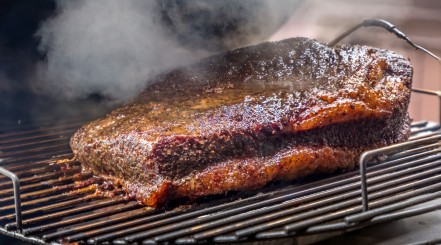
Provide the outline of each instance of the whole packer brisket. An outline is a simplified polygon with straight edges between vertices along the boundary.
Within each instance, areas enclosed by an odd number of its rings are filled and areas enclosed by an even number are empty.
[[[82,164],[83,168],[123,186],[131,196],[148,206],[158,206],[177,198],[193,198],[235,190],[247,190],[259,188],[274,180],[291,180],[315,173],[329,173],[339,169],[352,169],[362,151],[406,140],[410,133],[410,123],[407,111],[410,95],[413,69],[407,59],[390,51],[358,45],[344,45],[331,48],[316,41],[305,38],[293,38],[275,42],[269,42],[221,53],[204,59],[192,65],[175,69],[159,76],[129,104],[114,110],[104,117],[83,126],[71,139],[71,147],[76,157]]]

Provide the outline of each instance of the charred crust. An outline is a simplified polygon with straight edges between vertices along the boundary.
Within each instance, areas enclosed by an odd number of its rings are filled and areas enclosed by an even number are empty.
[[[229,174],[238,178],[244,189],[257,188],[276,178],[294,178],[318,171],[331,171],[340,167],[353,166],[343,160],[340,166],[337,160],[346,158],[338,149],[349,149],[352,157],[356,156],[361,150],[405,140],[409,134],[409,122],[407,113],[413,71],[409,61],[390,51],[362,46],[342,45],[335,49],[306,38],[295,38],[273,43],[266,43],[227,52],[207,58],[191,66],[183,67],[161,75],[131,103],[110,113],[106,116],[84,126],[71,138],[70,145],[77,159],[88,169],[99,175],[106,175],[121,179],[125,186],[145,205],[155,206],[160,205],[178,196],[198,196],[225,192],[239,187],[221,180]],[[291,160],[286,162],[288,168],[294,164],[310,163],[322,156],[312,153],[316,146],[336,163],[319,165],[288,177],[274,169],[286,169],[274,160],[272,165],[267,165],[259,159],[271,158],[288,148],[293,155]],[[189,188],[185,190],[184,180],[203,172],[216,179],[215,184],[200,182],[201,189]],[[237,164],[244,164],[244,158],[267,166],[260,170],[258,165],[248,164],[238,168]],[[217,173],[210,175],[209,169],[217,167]]]

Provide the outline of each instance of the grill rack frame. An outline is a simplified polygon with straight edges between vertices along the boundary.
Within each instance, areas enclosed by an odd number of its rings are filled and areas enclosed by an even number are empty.
[[[433,131],[439,129],[439,125],[427,122],[419,122],[412,125],[417,128],[413,133],[418,133],[422,135],[415,137],[411,141],[373,150],[366,152],[361,156],[359,164],[360,164],[361,194],[361,205],[362,209],[360,213],[345,217],[342,221],[333,223],[318,224],[301,228],[306,224],[299,225],[294,224],[290,226],[286,225],[283,227],[284,231],[278,230],[253,233],[256,237],[231,236],[227,235],[212,237],[204,240],[204,232],[196,233],[196,240],[191,237],[178,237],[168,236],[169,240],[165,239],[167,235],[157,236],[153,239],[146,239],[146,234],[135,233],[135,235],[122,237],[125,239],[107,240],[91,239],[85,240],[81,240],[81,233],[71,236],[66,232],[69,236],[61,237],[65,240],[51,240],[44,236],[32,236],[32,234],[38,233],[36,228],[33,230],[29,228],[23,229],[22,206],[20,183],[24,179],[13,172],[3,167],[3,163],[8,163],[11,153],[2,154],[7,157],[3,159],[0,146],[0,173],[11,179],[13,184],[14,204],[14,211],[15,223],[9,223],[0,229],[1,233],[34,243],[41,244],[48,244],[48,242],[60,242],[83,241],[91,244],[98,243],[102,241],[112,241],[117,244],[126,244],[135,241],[145,244],[152,244],[166,241],[172,241],[180,244],[191,243],[198,243],[206,241],[225,242],[233,242],[242,241],[247,239],[251,240],[270,239],[300,235],[349,230],[360,228],[374,224],[398,219],[435,210],[441,207],[441,204],[431,205],[410,209],[402,210],[405,207],[410,207],[417,203],[441,197],[439,190],[432,195],[418,196],[416,198],[407,200],[407,202],[400,203],[390,208],[383,210],[383,213],[378,211],[378,209],[369,210],[368,177],[369,173],[366,169],[373,170],[366,165],[371,162],[370,160],[381,155],[388,154],[396,152],[401,153],[406,150],[411,151],[419,146],[426,147],[431,144],[441,141],[441,133],[435,133],[425,134],[424,131]],[[434,91],[418,89],[414,89],[414,92],[435,95],[439,97],[441,103],[441,91]],[[260,200],[258,195],[235,201],[223,203],[227,206],[237,202],[242,202],[246,203],[254,198]],[[190,213],[202,211],[203,214],[211,206],[206,207],[202,204],[197,207],[195,212],[194,207],[189,209]],[[263,196],[271,196],[278,192],[285,192],[288,191],[283,188],[274,192],[264,193]],[[167,217],[173,215],[174,210],[162,212],[163,216]],[[115,201],[109,201],[110,205],[114,202],[117,204],[125,203],[123,200]],[[300,190],[312,183],[304,185],[295,186]],[[290,232],[297,229],[302,228],[301,232]],[[389,213],[394,210],[399,210],[397,213]],[[104,239],[109,237],[98,236],[98,238]],[[34,132],[31,128],[25,132]],[[127,205],[125,210],[132,210]],[[137,240],[136,235],[143,239]],[[183,212],[185,216],[189,210]],[[132,203],[134,209],[137,205]],[[311,184],[316,184],[321,181],[318,181]],[[143,217],[142,213],[140,216],[133,217]],[[0,134],[0,144],[2,135]],[[46,149],[44,145],[41,149]],[[159,210],[159,216],[162,213]],[[63,234],[63,230],[61,230],[61,235]],[[241,234],[246,234],[246,232],[242,232]],[[160,230],[158,234],[162,234]],[[12,151],[12,156],[15,154]],[[374,165],[374,168],[379,165]],[[177,214],[181,213],[178,210]],[[429,147],[431,150],[435,149]],[[343,174],[345,176],[350,174]],[[39,131],[40,129],[33,130]],[[1,218],[6,216],[0,216]],[[152,213],[155,214],[154,210]],[[333,177],[326,180],[334,178]],[[114,233],[109,234],[114,235]]]

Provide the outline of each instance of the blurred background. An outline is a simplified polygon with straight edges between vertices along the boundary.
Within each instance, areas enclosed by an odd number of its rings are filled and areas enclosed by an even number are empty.
[[[373,18],[379,18],[389,21],[402,31],[416,43],[430,50],[439,56],[441,55],[441,1],[433,0],[334,0],[327,1],[320,0],[302,1],[293,13],[289,20],[271,36],[269,40],[276,40],[296,36],[305,36],[326,42],[330,41],[349,28],[364,19]],[[414,49],[402,40],[397,38],[392,34],[383,29],[377,27],[361,28],[347,38],[341,41],[342,43],[363,44],[395,51],[409,58],[414,67],[413,87],[435,90],[441,90],[441,64],[434,59],[422,52]],[[412,118],[417,121],[426,120],[439,121],[441,109],[437,97],[413,93],[409,110]]]
[[[233,1],[184,0],[144,1],[137,0],[127,1],[84,0],[74,1],[49,0],[31,1],[20,0],[12,1],[2,0],[0,6],[0,122],[4,125],[74,117],[88,118],[97,116],[127,101],[148,85],[151,78],[160,73],[179,65],[184,65],[220,51],[258,43],[267,40],[273,41],[291,37],[302,36],[328,42],[350,27],[367,18],[381,18],[393,23],[414,41],[441,56],[441,1],[431,0],[287,0],[273,1],[255,0]],[[362,28],[341,42],[347,43],[362,44],[393,50],[409,58],[415,67],[414,87],[441,90],[441,66],[435,60],[411,47],[385,30],[376,28]],[[437,98],[414,94],[411,101],[410,114],[416,120],[438,120],[440,111]]]

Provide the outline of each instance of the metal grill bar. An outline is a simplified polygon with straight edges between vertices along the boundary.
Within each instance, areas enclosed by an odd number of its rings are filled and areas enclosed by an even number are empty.
[[[334,203],[343,200],[349,199],[360,194],[359,190],[356,191],[350,192],[337,196],[334,195],[330,198],[319,200],[306,204],[282,211],[276,212],[279,210],[293,206],[295,204],[306,203],[306,200],[300,199],[296,199],[297,203],[290,202],[286,202],[278,205],[274,205],[267,209],[261,210],[257,213],[253,211],[253,212],[246,213],[220,220],[221,219],[216,219],[216,221],[197,226],[196,228],[193,227],[171,233],[167,233],[167,235],[155,237],[155,241],[162,241],[167,240],[184,235],[224,224],[230,223],[238,220],[245,219],[247,220],[239,224],[237,224],[233,227],[225,227],[219,228],[218,232],[224,233],[232,228],[235,229],[239,228],[241,224],[244,226],[248,226],[265,221],[272,220],[275,218],[285,217],[294,213],[302,213],[304,216],[306,210],[316,210],[309,216],[314,216],[318,214],[317,208],[322,207],[330,203]],[[124,238],[127,241],[133,241],[151,235],[150,233],[142,233],[137,235]],[[217,234],[219,233],[203,233],[201,234],[197,234],[193,236],[195,240],[205,239]],[[357,204],[357,200],[351,200],[343,205]],[[241,232],[236,232],[236,235],[245,236],[251,233]],[[255,234],[258,230],[255,228],[247,231]],[[331,206],[332,209],[339,209],[343,206]],[[280,224],[272,222],[270,226],[279,226]],[[271,227],[266,226],[259,228],[263,230],[270,228]],[[384,184],[381,186],[376,187],[378,188],[383,188],[388,186]],[[384,191],[383,195],[388,195],[394,192],[386,193]],[[270,213],[270,215],[262,216],[266,213]],[[393,180],[390,185],[395,184]],[[250,220],[253,217],[258,217]]]
[[[28,235],[44,231],[63,226],[71,225],[92,220],[99,218],[105,217],[122,212],[128,211],[140,207],[140,203],[132,202],[131,203],[118,205],[109,210],[106,210],[78,217],[68,219],[44,225],[33,227],[23,230],[23,234]],[[49,216],[35,218],[33,219],[28,219],[24,225],[28,225],[37,224],[44,221],[55,218],[57,217]],[[61,218],[63,215],[67,216],[65,212],[62,214],[58,214]]]
[[[367,171],[367,162],[377,156],[384,154],[389,154],[398,151],[400,151],[415,147],[432,142],[435,142],[441,140],[441,136],[437,135],[433,136],[427,138],[415,140],[407,142],[397,145],[384,147],[380,149],[373,150],[365,152],[361,155],[359,165],[360,169],[360,173],[362,192],[362,201],[363,211],[369,210],[368,202],[367,179],[366,171]]]
[[[0,167],[0,173],[10,178],[13,184],[15,209],[15,214],[17,227],[19,231],[22,231],[22,208],[20,192],[20,183],[18,177],[13,173],[2,167]]]
[[[75,208],[60,211],[56,213],[52,213],[47,215],[41,216],[37,217],[39,218],[27,219],[24,223],[23,221],[23,225],[31,225],[40,222],[45,221],[49,221],[55,219],[55,218],[66,217],[73,214],[81,213],[85,211],[94,210],[104,207],[113,206],[123,203],[124,203],[124,199],[119,198],[117,199],[104,200],[97,202],[93,203],[89,205],[86,205]],[[5,226],[5,227],[10,230],[14,229],[16,227],[16,223],[10,223]],[[45,211],[49,211],[48,214],[51,210],[49,209],[47,210],[43,210]],[[61,203],[64,204],[66,203]],[[53,208],[55,207],[50,207]]]
[[[30,148],[26,150],[19,150],[10,152],[0,153],[0,158],[8,158],[17,156],[30,155],[37,152],[42,152],[49,151],[53,149],[69,149],[68,145],[65,143],[59,143],[61,144],[57,144],[46,146],[35,148]]]
[[[27,193],[34,191],[38,191],[50,188],[54,189],[53,186],[56,185],[71,183],[77,180],[81,180],[74,175],[62,178],[58,178],[50,180],[43,182],[26,185],[20,189],[22,194]],[[5,189],[7,190],[0,191],[0,197],[3,197],[9,195],[13,192],[13,189]],[[59,189],[58,186],[55,190]],[[80,175],[83,176],[88,176],[86,175]]]
[[[70,194],[64,192],[70,192],[82,188],[75,184],[67,184],[69,185],[59,186],[62,188],[49,188],[40,190],[27,194],[21,195],[23,201],[34,200],[44,197],[53,197],[57,195],[57,197],[61,199],[69,197],[63,197]],[[14,200],[10,197],[8,197],[6,198],[1,199],[0,204],[1,205],[10,203]],[[51,199],[46,199],[49,200]]]
[[[0,146],[7,145],[15,143],[23,142],[27,142],[31,141],[38,140],[37,142],[44,139],[59,138],[69,137],[71,135],[76,131],[76,127],[75,129],[58,131],[41,134],[32,136],[24,137],[17,138],[8,140],[3,140],[0,142]]]
[[[7,167],[8,170],[16,172],[26,169],[29,170],[33,169],[37,167],[41,167],[46,166],[44,167],[50,166],[54,166],[56,162],[56,160],[45,160],[41,161],[29,162],[25,164],[3,164],[3,166],[0,162],[0,166]],[[63,154],[57,156],[60,158],[68,158],[72,157],[72,154],[70,153],[66,154]]]
[[[258,217],[254,219],[249,219],[245,221],[238,223],[231,227],[223,227],[193,235],[195,240],[200,240],[207,239],[210,237],[220,235],[226,232],[234,230],[238,230],[240,231],[236,231],[235,236],[240,237],[249,235],[258,231],[259,229],[254,228],[248,230],[239,230],[240,228],[248,227],[252,225],[258,224],[271,219],[284,217],[293,213],[293,210],[286,210],[270,214],[272,217],[262,216]],[[370,191],[387,188],[389,186],[397,185],[427,175],[433,174],[434,171],[422,173],[418,176],[410,176],[405,179],[398,179],[391,182],[393,183],[385,183],[374,188]],[[349,193],[344,196],[340,196],[337,198],[331,198],[325,199],[321,201],[322,205],[323,206],[329,203],[332,203],[336,200],[347,199],[358,195],[361,193],[358,191],[354,191]],[[428,179],[410,184],[417,185],[422,184],[433,181],[430,177]],[[358,200],[356,199],[347,203],[349,204],[356,205]],[[303,209],[297,209],[298,212],[303,211]],[[315,208],[309,208],[309,206],[306,210]],[[441,176],[437,179],[441,180]]]
[[[21,127],[20,127],[18,131],[14,131],[6,133],[0,133],[0,139],[3,140],[6,138],[21,137],[24,135],[32,135],[37,133],[41,133],[68,129],[75,130],[79,128],[80,126],[84,124],[84,120],[80,120],[79,122],[69,122],[61,124],[55,126],[43,127],[36,127],[36,128],[31,126],[31,128],[27,130],[25,130],[21,129],[26,127],[27,126]]]
[[[45,160],[49,161],[53,159],[55,155],[56,156],[59,156],[67,154],[69,154],[73,157],[71,150],[69,149],[65,149],[61,150],[53,150],[46,152],[41,153],[43,154],[37,154],[29,156],[21,157],[23,156],[11,158],[0,158],[0,165],[4,167],[4,166],[21,164],[25,164],[29,162],[36,161],[41,160],[39,161]]]
[[[393,211],[418,204],[432,200],[441,197],[441,192],[439,191],[434,193],[422,195],[414,198],[385,207],[378,208],[375,210],[368,211],[364,212],[361,214],[352,215],[345,218],[345,222],[350,223],[354,223],[363,221],[374,217],[381,214],[389,213]],[[430,191],[437,190],[441,185],[441,184],[438,184],[429,189]]]
[[[36,142],[32,141],[26,142],[28,143],[23,143],[12,145],[0,146],[0,151],[6,152],[9,150],[13,149],[17,149],[26,148],[30,146],[45,145],[50,144],[56,142],[61,142],[64,146],[69,140],[69,138],[65,137],[60,137],[58,138],[49,139],[41,140]]]
[[[80,173],[80,163],[56,164],[57,159],[71,158],[72,154],[67,146],[68,132],[74,132],[73,128],[51,127],[49,131],[42,128],[33,128],[30,133],[19,131],[0,134],[0,147],[4,158],[0,160],[0,166],[9,171],[13,171],[19,179],[22,203],[22,225],[16,221],[12,184],[8,178],[0,177],[0,232],[10,234],[42,244],[53,243],[79,242],[93,244],[106,242],[116,244],[142,243],[147,244],[170,242],[185,244],[205,242],[233,242],[251,239],[277,238],[289,236],[350,229],[387,221],[434,210],[438,205],[424,206],[420,208],[401,211],[401,209],[437,197],[441,189],[441,153],[441,137],[435,130],[439,130],[439,125],[431,122],[417,122],[412,125],[413,140],[422,144],[413,143],[399,144],[375,162],[369,161],[366,174],[367,192],[369,196],[369,205],[375,213],[371,216],[362,212],[360,182],[360,178],[357,172],[344,173],[318,181],[312,178],[288,187],[280,184],[263,189],[259,195],[252,195],[241,199],[237,196],[218,197],[200,204],[183,208],[157,210],[141,207],[138,203],[126,200],[116,192],[114,198],[92,195],[97,188],[102,188],[105,184],[102,179],[93,177],[90,173]],[[360,217],[353,222],[346,222],[347,217]],[[400,206],[393,204],[398,200],[402,201]],[[57,146],[63,141],[66,146]],[[25,152],[26,156],[18,153]],[[58,138],[58,133],[63,136]]]
[[[73,174],[81,172],[81,167],[75,167],[71,169],[70,169],[65,172],[64,173],[59,171],[46,173],[47,172],[42,172],[40,176],[35,176],[35,172],[33,172],[34,175],[27,177],[21,178],[20,182],[22,185],[26,185],[47,180],[51,180],[62,176],[65,174]],[[3,182],[3,185],[0,185],[0,188],[5,186]],[[48,170],[48,168],[44,168],[43,170]]]
[[[386,214],[384,214],[374,217],[370,220],[370,222],[375,223],[381,223],[395,220],[407,217],[413,216],[430,212],[441,208],[441,203],[437,203],[439,204],[433,204],[422,207],[411,209],[406,210],[398,212]]]
[[[135,210],[138,212],[128,214],[123,212],[123,215],[111,216],[107,218],[100,220],[94,221],[93,223],[80,225],[81,226],[68,227],[65,229],[52,233],[43,235],[42,238],[46,241],[51,241],[57,238],[62,237],[66,237],[73,234],[77,235],[69,237],[72,240],[85,240],[90,237],[96,235],[102,234],[108,232],[111,234],[115,231],[126,228],[131,227],[132,223],[122,223],[127,221],[142,217],[149,214],[154,214],[153,210]],[[159,217],[155,216],[154,218],[147,218],[151,221]],[[174,215],[170,212],[163,216]],[[84,232],[92,229],[96,229],[89,232]],[[107,225],[107,228],[99,228]]]
[[[299,212],[303,209],[297,209],[296,215],[274,220],[269,217],[261,217],[263,224],[249,227],[241,230],[237,230],[233,235],[229,235],[229,237],[219,237],[219,239],[225,242],[228,241],[238,241],[238,238],[248,236],[257,233],[257,236],[263,236],[260,238],[271,236],[285,237],[289,235],[294,235],[293,231],[301,230],[310,226],[333,220],[342,217],[344,217],[350,214],[361,212],[363,208],[359,205],[361,197],[347,201],[339,202],[324,202],[324,205],[328,204],[328,206],[323,206],[319,209],[309,208],[313,211],[305,212]],[[400,187],[400,186],[376,193],[377,194],[373,196],[377,198],[387,197],[388,195],[398,193],[410,186],[414,186],[417,184],[422,184],[421,183],[410,183],[406,186]],[[378,206],[393,203],[398,200],[404,199],[416,193],[410,193],[397,195],[387,199],[387,198],[382,201],[374,202],[373,205]],[[272,232],[265,232],[263,231],[279,227],[284,225],[283,231]],[[271,219],[271,222],[264,222],[266,218]],[[441,186],[439,185],[431,188],[438,188]],[[345,196],[341,200],[347,199]],[[420,192],[429,190],[425,189]],[[439,181],[441,178],[437,178]]]

